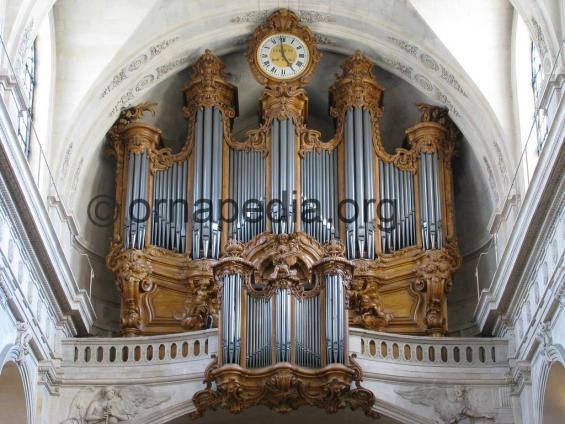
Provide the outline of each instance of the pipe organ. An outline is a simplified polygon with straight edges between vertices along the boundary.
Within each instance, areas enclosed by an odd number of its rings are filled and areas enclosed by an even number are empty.
[[[236,87],[229,83],[222,62],[208,50],[194,64],[192,77],[184,90],[188,140],[178,153],[162,146],[160,130],[142,122],[143,113],[156,111],[148,102],[124,111],[107,136],[116,162],[116,216],[112,245],[107,260],[122,295],[121,317],[123,335],[164,333],[218,327],[220,340],[217,363],[207,371],[208,387],[194,398],[199,413],[218,404],[234,412],[256,403],[283,411],[269,399],[269,390],[295,390],[283,385],[285,376],[308,384],[309,393],[290,402],[290,409],[302,403],[332,409],[321,397],[323,384],[339,384],[345,404],[371,412],[372,397],[360,387],[351,390],[351,383],[360,379],[360,371],[348,353],[348,326],[403,333],[441,335],[447,331],[447,296],[460,261],[454,227],[451,160],[458,131],[444,109],[420,103],[421,120],[406,131],[405,146],[390,154],[382,147],[380,127],[384,90],[372,75],[373,64],[358,51],[343,63],[341,74],[330,88],[330,115],[336,126],[334,138],[324,141],[318,131],[307,128],[308,100],[305,88],[320,58],[312,32],[291,11],[279,10],[257,28],[251,39],[247,56],[254,77],[265,87],[260,102],[261,124],[237,141],[230,132],[238,111]],[[228,392],[234,380],[245,395],[231,396]]]

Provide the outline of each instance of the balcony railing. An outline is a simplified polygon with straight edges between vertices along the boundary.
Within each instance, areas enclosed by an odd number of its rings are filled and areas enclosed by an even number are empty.
[[[69,367],[117,367],[121,369],[128,366],[143,365],[171,364],[190,361],[211,359],[216,350],[217,342],[217,330],[214,329],[170,335],[129,338],[125,337],[115,338],[71,338],[63,340],[62,347],[63,367]]]
[[[404,364],[440,366],[469,367],[500,366],[508,366],[508,340],[497,338],[466,338],[444,337],[427,337],[389,334],[364,330],[352,329],[349,334],[350,348],[351,352],[357,352],[357,356],[362,359]]]

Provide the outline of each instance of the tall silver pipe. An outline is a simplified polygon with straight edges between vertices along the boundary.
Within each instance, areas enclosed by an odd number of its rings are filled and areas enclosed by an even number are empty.
[[[404,204],[405,206],[404,225],[406,235],[405,236],[405,240],[406,246],[411,246],[410,221],[410,181],[411,175],[410,171],[404,171],[404,181],[405,199]]]
[[[408,178],[409,205],[409,227],[410,241],[410,245],[415,245],[415,205],[414,201],[415,197],[414,184],[414,175],[409,171]]]
[[[396,241],[395,246],[395,250],[399,250],[401,246],[400,237],[399,218],[400,220],[400,192],[399,175],[400,171],[397,167],[393,165],[394,173],[394,182],[395,204],[395,237]]]
[[[240,189],[242,194],[242,201],[241,205],[242,211],[241,217],[242,233],[242,241],[248,241],[248,218],[245,211],[244,207],[245,203],[248,199],[248,188],[250,182],[247,175],[249,164],[248,165],[249,156],[247,151],[243,151],[241,154],[241,161],[242,165],[241,174],[241,185]]]
[[[310,152],[306,152],[301,162],[301,173],[302,177],[301,184],[301,193],[303,204],[310,199],[309,188],[309,166]],[[310,234],[308,221],[304,220],[302,222],[302,228],[305,233]]]
[[[420,204],[422,215],[421,219],[422,221],[422,236],[423,246],[425,250],[429,250],[428,235],[428,211],[427,190],[426,165],[425,156],[424,152],[420,157],[419,163],[420,189]]]
[[[353,111],[349,108],[346,112],[345,139],[345,160],[346,172],[345,176],[346,180],[345,189],[345,194],[348,201],[346,205],[346,215],[348,219],[352,219],[354,212],[354,208],[349,202],[356,202],[355,189],[355,172],[354,163],[355,159],[354,154],[354,132]],[[356,229],[355,222],[346,224],[346,238],[347,256],[351,259],[356,258]]]
[[[325,164],[324,165],[325,174],[324,178],[325,184],[324,183],[325,191],[325,200],[324,215],[325,234],[324,241],[326,242],[330,240],[331,236],[331,212],[332,206],[331,193],[333,188],[331,158],[331,152],[323,152],[324,160]]]
[[[355,175],[354,179],[355,183],[355,198],[357,203],[358,217],[356,222],[357,232],[357,239],[359,250],[358,257],[364,257],[366,239],[365,228],[364,202],[365,188],[364,173],[368,171],[363,169],[364,161],[364,156],[363,125],[363,110],[360,108],[354,108],[354,133]]]
[[[279,138],[279,119],[274,119],[272,123],[271,134],[272,141],[271,156],[272,156],[271,163],[271,174],[272,178],[271,185],[271,200],[280,200],[280,188],[279,167],[281,159],[280,157]],[[278,204],[274,204],[272,214],[272,232],[276,234],[280,233],[279,229],[278,216],[280,212],[280,207]]]
[[[260,151],[258,152],[260,167],[260,174],[259,178],[260,184],[260,193],[261,199],[263,206],[263,217],[260,223],[259,229],[259,233],[265,231],[265,226],[266,212],[265,214],[266,206],[266,201],[265,203],[266,195],[266,182],[265,180],[266,176],[265,163],[265,159]]]
[[[401,249],[404,247],[404,230],[403,226],[404,222],[404,179],[403,181],[404,172],[397,168],[398,182],[398,216],[396,222],[396,226],[398,233],[398,248]]]
[[[365,208],[365,202],[371,202],[374,198],[373,150],[372,139],[372,134],[371,117],[369,111],[364,108],[363,111],[363,120],[364,168],[364,178],[365,198],[362,207]],[[368,203],[367,214],[365,217],[365,222],[367,241],[367,256],[370,260],[374,258],[374,207],[373,203]]]
[[[434,153],[433,156],[434,169],[435,181],[435,191],[436,195],[435,197],[437,216],[437,224],[436,226],[437,230],[438,248],[442,248],[443,244],[442,216],[440,198],[441,200],[442,193],[440,190],[440,184],[439,180],[440,176],[439,172],[440,172],[439,168],[438,157],[437,153]]]
[[[193,187],[193,213],[196,212],[196,205],[199,200],[202,199],[202,175],[203,147],[202,143],[204,128],[204,112],[200,109],[196,115],[196,121],[194,143],[194,159],[193,164],[194,168]],[[200,258],[201,237],[202,233],[201,229],[202,227],[201,223],[193,221],[192,226],[192,254],[194,259]]]
[[[291,119],[287,119],[287,132],[288,154],[287,158],[288,162],[288,168],[289,170],[287,187],[288,191],[287,195],[288,199],[288,206],[289,210],[287,219],[289,220],[287,226],[289,234],[290,233],[294,232],[295,212],[293,202],[293,193],[295,189],[295,130],[293,121]]]
[[[213,202],[212,213],[213,220],[212,237],[212,257],[217,259],[219,257],[221,238],[221,216],[220,201],[222,196],[221,189],[223,169],[222,156],[223,132],[223,123],[221,113],[219,109],[213,108],[213,145],[212,166],[209,170],[212,180],[212,191],[210,200]]]
[[[285,120],[279,120],[279,144],[280,156],[279,179],[279,193],[277,193],[278,199],[282,200],[285,205],[282,208],[281,214],[283,219],[281,220],[279,233],[288,233],[286,223],[287,225],[288,205],[284,203],[286,200],[284,194],[287,189],[287,181],[288,165],[287,152],[288,154],[287,145],[287,126]]]

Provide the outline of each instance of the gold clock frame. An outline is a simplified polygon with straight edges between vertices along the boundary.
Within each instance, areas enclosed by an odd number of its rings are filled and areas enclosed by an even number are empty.
[[[280,9],[272,14],[265,23],[259,26],[252,35],[248,46],[247,57],[254,78],[262,85],[269,87],[276,85],[291,85],[301,87],[307,84],[310,80],[320,59],[321,55],[317,48],[315,38],[313,32],[307,27],[301,24],[297,15],[286,9]],[[295,78],[291,79],[279,79],[268,75],[262,70],[257,57],[257,52],[260,46],[267,37],[280,33],[287,33],[301,39],[307,47],[309,51],[309,63],[301,74]]]

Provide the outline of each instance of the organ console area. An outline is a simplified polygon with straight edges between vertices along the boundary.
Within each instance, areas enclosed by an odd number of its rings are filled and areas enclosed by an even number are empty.
[[[348,327],[421,335],[443,335],[447,330],[447,295],[460,260],[454,228],[451,160],[458,134],[445,109],[420,103],[421,120],[406,131],[405,146],[389,154],[382,145],[379,122],[383,114],[383,89],[373,76],[371,61],[357,51],[342,64],[342,72],[330,89],[330,115],[336,127],[334,138],[322,141],[320,132],[307,128],[308,98],[304,88],[314,72],[320,57],[313,34],[291,11],[279,9],[251,34],[247,56],[254,77],[265,87],[260,100],[260,127],[250,130],[244,140],[235,140],[230,131],[238,113],[237,88],[228,81],[222,61],[207,50],[193,66],[192,78],[184,88],[187,141],[178,153],[162,146],[161,130],[142,122],[143,113],[155,113],[155,105],[147,103],[125,110],[107,135],[116,163],[116,219],[107,265],[114,273],[122,296],[121,313],[122,334],[130,336],[219,328],[218,360],[207,370],[207,388],[195,395],[196,416],[220,406],[235,412],[260,403],[284,413],[301,405],[319,406],[331,412],[346,406],[372,414],[373,394],[359,386],[362,372],[348,352]]]

